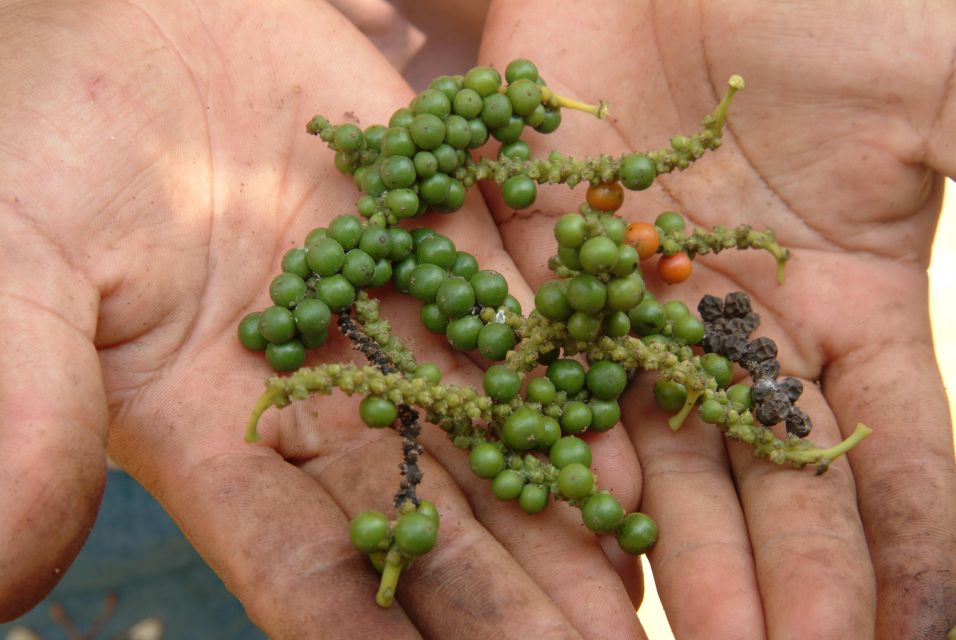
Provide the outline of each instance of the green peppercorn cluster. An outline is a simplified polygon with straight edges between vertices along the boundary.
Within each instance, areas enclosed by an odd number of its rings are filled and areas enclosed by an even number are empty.
[[[437,78],[406,107],[395,110],[386,125],[373,125],[363,130],[349,123],[332,126],[324,117],[316,116],[307,127],[307,131],[321,137],[336,152],[335,165],[343,173],[352,175],[356,185],[364,194],[357,203],[357,210],[364,216],[391,223],[419,215],[430,209],[452,212],[463,206],[466,186],[455,173],[471,160],[470,151],[482,147],[491,137],[500,143],[499,154],[503,157],[524,157],[529,154],[527,144],[519,141],[526,127],[542,133],[554,132],[561,123],[561,99],[547,88],[535,65],[528,60],[516,59],[507,66],[503,84],[501,74],[492,67],[480,66],[470,69],[464,76],[444,76]],[[536,196],[535,183],[526,176],[516,174],[505,181],[503,192],[506,202],[517,208],[528,206]]]
[[[659,371],[653,394],[658,405],[674,414],[668,422],[675,432],[697,404],[702,421],[718,425],[728,437],[750,444],[757,456],[794,465],[816,464],[819,471],[869,433],[865,426],[834,448],[819,449],[792,434],[782,441],[753,415],[762,398],[747,384],[735,384],[731,358],[715,345],[704,322],[679,300],[660,301],[645,287],[639,251],[628,242],[628,226],[618,214],[620,186],[592,200],[555,221],[556,252],[548,264],[557,277],[535,291],[535,308],[526,317],[501,274],[482,267],[448,237],[404,221],[430,211],[453,212],[463,205],[466,190],[479,179],[500,182],[505,203],[515,208],[528,207],[536,197],[536,184],[589,182],[594,189],[617,185],[637,191],[649,188],[659,174],[686,168],[706,150],[718,148],[731,97],[744,84],[734,75],[723,99],[696,134],[671,138],[669,149],[579,161],[554,151],[545,159],[533,158],[523,136],[528,129],[548,134],[560,125],[562,107],[606,116],[607,104],[589,105],[553,93],[530,61],[518,59],[509,64],[503,77],[491,67],[475,67],[462,76],[442,76],[391,117],[387,126],[333,125],[318,115],[306,127],[335,150],[335,164],[361,191],[355,215],[343,214],[307,235],[302,245],[289,250],[269,288],[271,305],[240,320],[238,339],[250,351],[264,351],[267,362],[282,376],[273,376],[252,411],[245,438],[256,441],[259,418],[268,407],[281,407],[312,394],[360,394],[359,416],[369,428],[398,428],[403,438],[402,480],[393,520],[379,511],[363,511],[351,520],[349,538],[382,574],[377,600],[384,607],[392,602],[400,573],[437,543],[439,519],[435,505],[418,497],[418,409],[467,454],[467,464],[500,501],[516,501],[523,511],[534,515],[558,500],[580,509],[583,524],[596,534],[613,534],[625,553],[644,554],[657,539],[657,527],[647,514],[627,513],[616,497],[598,485],[587,433],[611,430],[621,419],[620,399],[637,369]],[[484,373],[481,389],[442,383],[440,370],[430,363],[418,363],[405,342],[394,334],[369,292],[386,285],[419,301],[421,322],[431,332],[444,335],[454,350],[479,354],[492,363]],[[790,254],[768,233],[741,227],[686,234],[684,218],[667,211],[655,219],[653,253],[695,255],[734,247],[768,249],[781,267]],[[307,351],[325,344],[336,314],[338,328],[372,365],[332,364],[304,367]],[[491,137],[501,143],[495,158],[473,156]]]

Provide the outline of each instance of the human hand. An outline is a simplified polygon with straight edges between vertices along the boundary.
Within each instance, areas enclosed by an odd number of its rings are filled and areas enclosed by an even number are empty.
[[[105,469],[104,451],[152,492],[270,637],[612,637],[638,634],[630,596],[594,537],[583,529],[576,512],[555,509],[532,519],[492,497],[485,482],[470,478],[466,456],[438,433],[428,433],[422,496],[435,501],[442,515],[439,550],[416,561],[391,610],[374,605],[377,576],[348,543],[347,518],[366,508],[385,509],[398,481],[399,443],[395,433],[366,430],[357,420],[356,401],[324,398],[264,417],[265,447],[244,444],[241,434],[267,368],[262,359],[244,352],[236,338],[236,322],[247,313],[269,305],[265,290],[286,250],[339,213],[353,210],[357,192],[333,167],[332,155],[304,133],[304,125],[315,112],[365,125],[383,121],[412,95],[396,73],[344,19],[320,3],[290,2],[277,6],[203,3],[200,8],[105,3],[7,5],[0,21],[0,70],[7,96],[0,103],[0,178],[3,236],[0,320],[6,367],[0,377],[0,404],[4,411],[0,505],[0,618],[15,617],[47,592],[75,555],[95,517]],[[479,196],[472,196],[461,213],[426,220],[509,279],[512,291],[529,308],[530,294],[498,241],[497,231]],[[480,385],[480,368],[420,327],[417,305],[387,294],[383,304],[398,333],[447,373],[446,379]],[[620,471],[604,474],[627,505],[638,498],[633,452],[619,452]],[[342,339],[333,339],[318,358],[335,362],[352,356]]]
[[[865,637],[940,638],[956,621],[956,480],[950,422],[933,352],[927,312],[926,266],[941,199],[943,176],[956,174],[956,104],[949,95],[955,14],[947,5],[920,14],[828,3],[782,8],[755,2],[709,4],[544,2],[494,3],[489,13],[480,61],[502,67],[517,56],[537,60],[543,77],[559,92],[586,100],[609,99],[612,114],[607,123],[568,113],[561,129],[550,137],[532,136],[536,156],[556,148],[579,155],[663,148],[674,133],[691,133],[717,100],[732,72],[742,74],[749,88],[734,101],[723,147],[684,173],[664,176],[648,191],[629,194],[621,213],[630,220],[652,221],[660,210],[679,209],[694,226],[745,223],[774,229],[780,242],[794,250],[783,286],[774,284],[772,261],[756,253],[701,257],[688,284],[670,289],[649,274],[655,292],[696,305],[702,294],[747,290],[764,322],[757,332],[777,340],[784,372],[804,380],[802,404],[816,422],[811,438],[826,447],[849,433],[860,420],[875,433],[820,478],[753,460],[743,445],[727,444],[714,428],[693,421],[676,435],[663,427],[664,415],[653,407],[648,380],[631,390],[624,422],[644,474],[641,508],[657,520],[661,538],[649,555],[661,598],[677,637]],[[530,213],[507,210],[494,187],[485,190],[510,253],[532,287],[547,279],[546,258],[555,251],[547,216],[575,210],[584,194],[557,187],[541,189]]]

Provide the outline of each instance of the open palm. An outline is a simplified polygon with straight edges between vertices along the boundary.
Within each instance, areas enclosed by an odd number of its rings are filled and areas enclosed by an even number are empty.
[[[520,631],[551,638],[637,632],[630,597],[598,543],[567,512],[515,520],[517,508],[492,499],[486,484],[468,477],[466,455],[432,432],[423,441],[429,452],[421,494],[435,501],[443,516],[440,550],[416,562],[394,608],[384,612],[373,603],[377,577],[348,544],[347,517],[367,508],[385,509],[397,484],[401,449],[397,434],[368,431],[358,424],[355,402],[323,399],[267,415],[262,424],[267,446],[247,446],[240,435],[268,367],[239,347],[235,325],[244,314],[268,306],[267,288],[285,251],[340,213],[352,211],[357,192],[334,168],[332,155],[304,134],[304,124],[317,111],[336,121],[381,122],[413,95],[393,69],[347,21],[323,4],[303,2],[264,5],[202,3],[201,7],[100,2],[77,6],[15,5],[4,11],[0,73],[10,88],[0,105],[3,304],[0,311],[5,367],[0,375],[3,424],[0,507],[0,616],[14,617],[47,592],[78,550],[96,513],[105,473],[104,450],[157,497],[270,637],[488,637]],[[501,246],[493,220],[476,194],[458,215],[427,220],[511,281],[511,291],[528,305],[530,294]],[[423,360],[435,361],[452,381],[480,384],[481,368],[421,328],[417,306],[394,296],[385,300],[386,313]],[[334,362],[355,357],[339,336],[317,358]],[[636,503],[635,477],[621,491]]]
[[[630,390],[624,421],[643,473],[642,509],[657,519],[662,536],[650,555],[663,602],[678,637],[864,637],[939,638],[956,620],[956,509],[951,432],[928,325],[926,268],[945,175],[956,172],[952,142],[956,113],[948,92],[956,13],[879,12],[871,3],[813,3],[796,7],[753,2],[718,3],[532,2],[492,4],[479,61],[502,66],[515,57],[534,58],[551,87],[583,99],[609,99],[612,115],[606,123],[567,113],[561,131],[532,143],[537,156],[556,148],[578,155],[667,147],[670,135],[692,132],[717,101],[730,74],[743,74],[749,88],[735,100],[723,147],[682,174],[663,176],[651,190],[629,196],[622,211],[626,219],[652,221],[660,210],[678,209],[695,225],[751,223],[756,228],[771,227],[794,254],[783,286],[775,286],[772,260],[764,254],[723,255],[699,259],[691,282],[671,289],[648,276],[658,294],[695,305],[703,293],[749,292],[763,321],[758,333],[776,339],[785,374],[802,378],[806,391],[800,403],[815,419],[814,441],[828,446],[865,421],[876,433],[822,477],[775,468],[751,458],[743,445],[725,445],[715,429],[697,422],[672,435],[651,402],[647,383]],[[491,189],[486,190],[507,247],[529,284],[547,280],[546,258],[555,251],[547,217],[576,209],[584,191],[542,189],[531,213],[512,214]]]

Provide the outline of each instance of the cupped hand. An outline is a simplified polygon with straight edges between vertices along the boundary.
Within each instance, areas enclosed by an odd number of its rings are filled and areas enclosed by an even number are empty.
[[[763,320],[757,333],[777,340],[784,374],[802,378],[806,390],[800,402],[816,422],[810,439],[827,446],[849,434],[860,420],[874,433],[821,478],[754,460],[742,444],[726,444],[717,430],[695,421],[673,435],[650,399],[649,378],[628,393],[624,423],[644,475],[641,508],[658,520],[660,539],[650,555],[662,601],[678,638],[828,637],[939,638],[956,623],[956,481],[950,421],[934,357],[928,317],[926,268],[945,175],[956,174],[956,108],[951,84],[956,12],[941,5],[918,12],[893,12],[891,5],[823,3],[787,7],[757,2],[710,3],[552,2],[493,3],[487,21],[480,62],[502,68],[516,56],[536,60],[543,78],[558,92],[588,101],[609,99],[612,113],[607,122],[565,111],[562,127],[549,137],[533,134],[535,156],[556,149],[579,156],[667,148],[671,135],[692,133],[718,100],[731,73],[744,75],[748,88],[735,99],[722,147],[684,172],[663,176],[648,191],[628,195],[622,213],[626,219],[651,222],[661,210],[680,210],[694,227],[744,223],[775,230],[780,242],[794,251],[782,286],[775,285],[773,262],[767,255],[732,253],[698,259],[692,279],[681,287],[663,285],[647,264],[648,280],[659,297],[682,299],[693,307],[704,293],[748,292]],[[514,261],[532,287],[547,279],[546,260],[555,250],[550,218],[578,208],[584,189],[542,188],[531,210],[515,213],[503,205],[493,184],[484,190]]]
[[[531,518],[492,497],[487,483],[470,477],[466,456],[427,426],[424,496],[436,503],[442,516],[438,550],[416,561],[399,586],[398,603],[387,611],[374,605],[377,575],[348,544],[347,519],[366,508],[387,509],[399,479],[400,441],[396,433],[365,430],[358,419],[356,398],[319,398],[263,417],[264,445],[243,443],[246,419],[269,371],[261,356],[244,352],[235,335],[240,317],[270,305],[267,290],[283,255],[312,229],[353,208],[358,194],[350,180],[335,171],[332,153],[305,134],[304,125],[318,111],[335,122],[382,123],[413,94],[386,61],[340,14],[320,3],[102,3],[9,4],[0,9],[0,72],[5,92],[0,104],[1,345],[5,357],[0,379],[0,463],[0,618],[13,618],[40,599],[66,570],[95,518],[105,472],[105,453],[142,483],[163,505],[264,631],[274,638],[351,637],[633,637],[638,631],[630,595],[598,543],[569,509]],[[530,292],[502,247],[493,220],[476,193],[458,214],[426,220],[510,280],[513,293],[530,306]],[[445,371],[445,380],[481,385],[480,367],[422,328],[410,299],[385,292],[382,300],[397,334]],[[633,450],[623,449],[605,479],[632,508],[640,490]],[[339,335],[315,356],[312,363],[360,359]],[[632,564],[629,585],[638,593]]]

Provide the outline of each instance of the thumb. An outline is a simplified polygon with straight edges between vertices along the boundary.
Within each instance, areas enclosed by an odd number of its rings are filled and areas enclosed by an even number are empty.
[[[22,213],[27,204],[14,200],[14,210],[0,214],[0,273],[0,353],[4,353],[0,381],[0,539],[0,622],[10,620],[30,609],[52,589],[74,559],[91,529],[102,493],[106,467],[104,445],[108,419],[98,359],[93,343],[98,302],[98,292],[69,267],[62,255]]]

